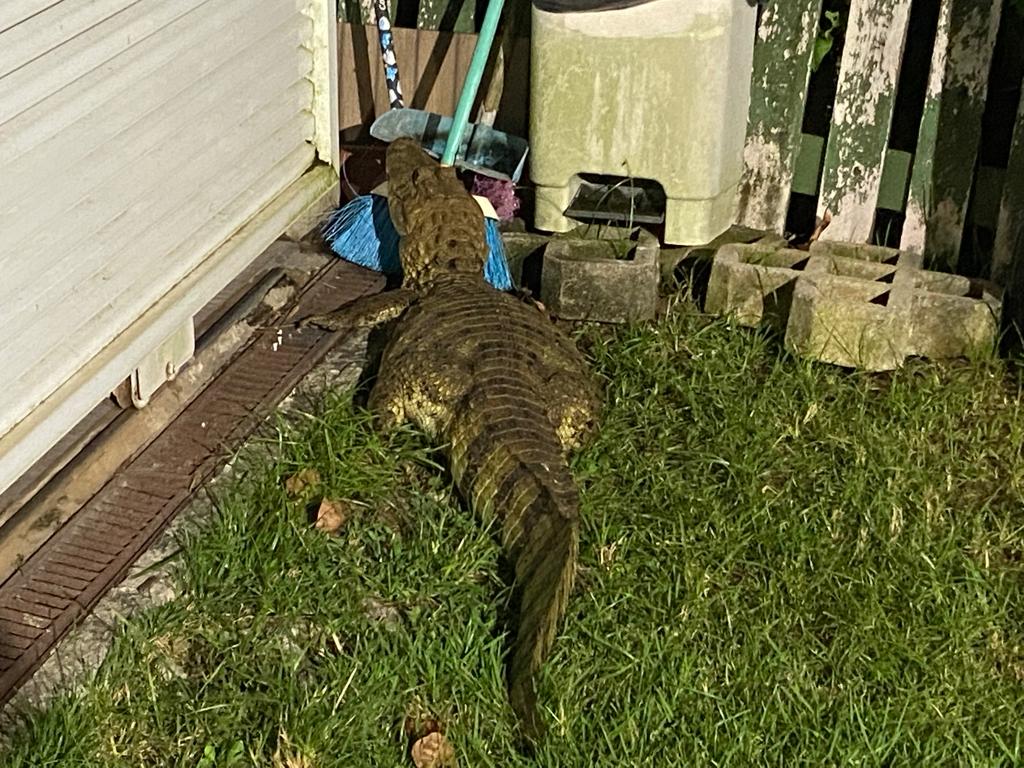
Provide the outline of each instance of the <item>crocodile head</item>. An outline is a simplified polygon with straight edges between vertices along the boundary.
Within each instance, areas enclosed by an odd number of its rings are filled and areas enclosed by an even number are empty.
[[[392,143],[388,150],[387,163],[390,215],[401,238],[400,256],[403,272],[403,286],[414,289],[423,289],[439,281],[458,275],[482,277],[488,254],[483,214],[452,168],[439,166],[414,140],[403,138]]]

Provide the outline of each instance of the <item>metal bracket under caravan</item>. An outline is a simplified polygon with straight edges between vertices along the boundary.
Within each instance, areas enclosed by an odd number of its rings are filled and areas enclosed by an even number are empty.
[[[195,350],[195,337],[193,319],[189,318],[142,360],[125,381],[113,394],[119,405],[124,408],[132,405],[137,408],[145,407],[154,393],[165,383],[174,379],[184,364],[193,357]]]

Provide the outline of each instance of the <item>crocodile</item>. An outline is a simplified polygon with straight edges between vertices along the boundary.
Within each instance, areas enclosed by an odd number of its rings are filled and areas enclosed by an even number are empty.
[[[553,644],[574,581],[579,539],[579,496],[567,460],[593,429],[599,413],[599,390],[574,342],[535,305],[494,289],[482,276],[488,252],[481,211],[451,168],[440,166],[412,140],[400,139],[390,144],[386,157],[390,215],[400,237],[401,287],[302,321],[328,330],[379,325],[389,321],[389,335],[367,404],[383,430],[411,422],[444,450],[456,488],[476,516],[497,522],[502,546],[513,572],[514,635],[506,669],[509,700],[528,742],[536,743],[544,731],[537,707],[536,677]]]

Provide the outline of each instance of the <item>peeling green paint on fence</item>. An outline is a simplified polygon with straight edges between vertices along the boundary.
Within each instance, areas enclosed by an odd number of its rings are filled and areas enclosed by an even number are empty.
[[[800,147],[802,122],[813,44],[821,11],[822,0],[771,0],[763,7],[754,54],[751,99],[744,156],[745,170],[739,193],[739,223],[754,228],[781,232],[785,222],[797,153]]]
[[[819,214],[831,213],[832,221],[821,237],[828,239],[866,242],[871,239],[882,176],[883,163],[891,122],[910,8],[910,0],[852,0],[829,139],[827,144],[819,204]]]
[[[925,254],[931,264],[939,268],[955,268],[966,218],[966,212],[981,134],[981,122],[986,100],[989,74],[1000,16],[1000,0],[942,0],[928,83],[913,169],[901,244],[904,249]]]

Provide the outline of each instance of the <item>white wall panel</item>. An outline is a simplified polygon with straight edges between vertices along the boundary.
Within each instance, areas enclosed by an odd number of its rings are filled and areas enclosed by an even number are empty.
[[[137,323],[169,324],[153,314],[155,306],[176,317],[182,313],[166,302],[176,286],[205,274],[230,279],[223,269],[207,268],[209,258],[226,258],[225,243],[282,195],[305,200],[310,188],[323,189],[324,173],[311,171],[317,157],[332,161],[337,124],[326,125],[335,84],[323,80],[333,72],[334,3],[330,0],[3,0],[0,4],[0,328],[0,492],[31,457],[46,449],[112,375],[125,376],[142,360]],[[262,238],[292,209],[286,203],[254,230]],[[187,300],[189,313],[198,298],[221,288],[205,284]],[[36,445],[25,448],[35,422],[42,423]],[[103,383],[81,379],[89,371],[101,372]]]

